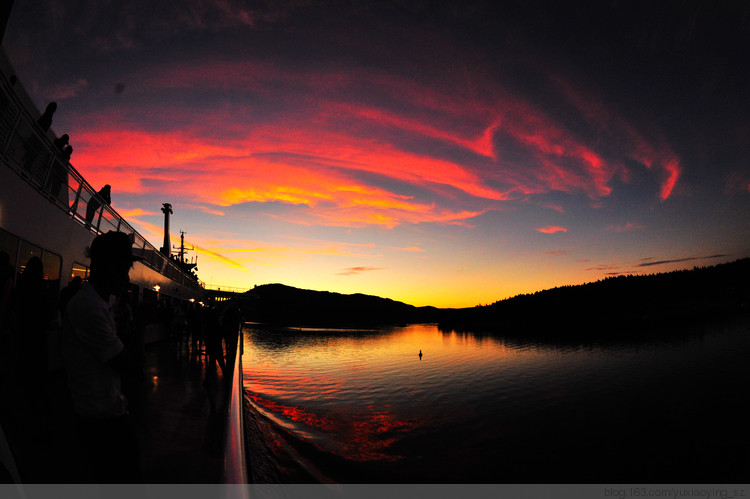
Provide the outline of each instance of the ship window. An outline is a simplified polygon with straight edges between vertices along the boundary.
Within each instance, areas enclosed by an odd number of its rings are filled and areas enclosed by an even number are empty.
[[[0,250],[8,254],[9,256],[9,262],[11,266],[15,269],[16,265],[18,252],[19,238],[8,232],[0,228]]]
[[[42,255],[42,250],[41,248],[26,241],[21,240],[20,248],[18,256],[18,261],[17,274],[21,275],[26,267],[27,263],[31,258],[36,257],[41,259]]]
[[[42,258],[44,277],[46,281],[46,289],[55,297],[59,291],[61,272],[61,265],[62,261],[60,256],[49,251],[43,249]]]
[[[89,268],[86,266],[76,262],[74,262],[72,266],[72,270],[71,279],[75,277],[79,277],[85,281],[88,279],[89,272]]]
[[[41,259],[42,259],[44,274],[44,278],[49,281],[59,281],[61,273],[61,257],[58,255],[44,249]]]
[[[8,252],[10,265],[16,270],[16,279],[22,274],[29,260],[34,257],[38,258],[42,261],[44,279],[47,281],[47,288],[50,290],[58,290],[61,273],[61,257],[55,253],[45,250],[22,239],[0,228],[0,251]]]

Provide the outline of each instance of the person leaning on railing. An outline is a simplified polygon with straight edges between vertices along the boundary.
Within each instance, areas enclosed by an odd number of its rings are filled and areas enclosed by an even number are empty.
[[[92,196],[88,203],[86,211],[86,224],[92,224],[95,215],[103,203],[107,205],[111,204],[111,186],[107,183],[100,191]]]

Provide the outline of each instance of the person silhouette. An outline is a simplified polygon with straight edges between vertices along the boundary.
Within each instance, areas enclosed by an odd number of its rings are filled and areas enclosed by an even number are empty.
[[[92,196],[88,203],[86,211],[86,220],[87,224],[91,224],[96,213],[102,205],[102,203],[107,205],[111,204],[111,186],[107,183],[99,192]]]
[[[5,318],[13,287],[13,277],[14,271],[13,267],[10,263],[10,257],[8,253],[0,250],[0,337],[2,337],[4,331],[3,326],[7,323]],[[1,344],[5,345],[5,343],[0,343]]]
[[[421,349],[420,348],[419,355],[419,359],[422,360],[422,356],[423,356]]]
[[[65,309],[69,301],[81,288],[83,284],[83,279],[79,276],[75,276],[70,282],[60,293],[59,302],[60,312],[62,317],[66,316],[65,315]]]
[[[36,133],[32,132],[30,136],[26,140],[24,145],[25,151],[24,163],[23,164],[24,168],[29,171],[33,171],[40,153],[43,147],[42,142]],[[47,132],[51,125],[53,115],[57,107],[56,102],[50,102],[47,106],[44,112],[36,122],[43,132]]]
[[[69,161],[72,155],[73,149],[73,147],[69,144],[65,145],[62,151],[62,157],[67,161]]]
[[[55,146],[59,151],[63,151],[65,147],[69,144],[69,136],[68,134],[64,134],[61,136],[53,140],[53,143]]]
[[[121,294],[129,284],[128,274],[133,262],[142,258],[133,256],[130,239],[126,233],[110,231],[95,237],[90,248],[91,267],[89,280],[68,302],[63,323],[63,354],[68,377],[68,385],[76,418],[76,433],[83,450],[90,460],[95,479],[101,483],[141,483],[142,479],[138,446],[127,409],[127,400],[122,391],[122,377],[128,366],[124,345],[117,333],[115,318],[109,304],[109,296]]]
[[[33,256],[27,262],[18,280],[12,299],[12,303],[15,320],[15,343],[20,370],[23,374],[22,379],[26,393],[35,410],[43,413],[44,395],[44,379],[47,373],[48,360],[46,334],[51,321],[54,310],[50,310],[51,303],[48,297],[44,277],[44,269],[42,261],[39,257]]]
[[[56,102],[50,102],[47,106],[44,112],[37,121],[42,130],[46,132],[51,127],[52,117],[55,112],[57,108]]]

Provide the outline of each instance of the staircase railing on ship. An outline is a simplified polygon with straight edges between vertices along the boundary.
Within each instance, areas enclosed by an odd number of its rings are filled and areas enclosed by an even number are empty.
[[[63,155],[61,150],[52,143],[54,134],[42,131],[16,92],[23,89],[16,89],[3,71],[0,80],[0,150],[3,162],[9,166],[47,199],[89,230],[97,234],[112,230],[133,234],[133,253],[142,257],[144,263],[176,282],[188,286],[203,286],[202,282],[180,268],[152,245],[140,234],[114,209],[102,200],[94,189]]]

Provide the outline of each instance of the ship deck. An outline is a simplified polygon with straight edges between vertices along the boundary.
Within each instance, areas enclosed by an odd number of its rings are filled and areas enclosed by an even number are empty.
[[[203,348],[192,348],[189,341],[164,340],[146,346],[141,390],[131,400],[131,412],[140,450],[144,483],[220,483],[224,462],[223,447],[229,387],[223,372],[214,362],[210,364]],[[3,423],[6,435],[14,451],[18,469],[24,483],[91,483],[93,479],[86,459],[80,449],[74,434],[74,417],[63,370],[48,371],[44,378],[35,380],[20,367],[10,368],[5,364],[0,382]]]

